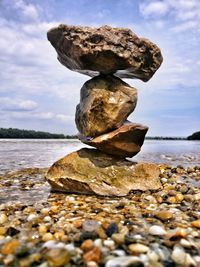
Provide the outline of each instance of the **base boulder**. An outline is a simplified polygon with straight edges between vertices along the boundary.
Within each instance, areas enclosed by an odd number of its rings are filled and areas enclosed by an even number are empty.
[[[46,174],[46,178],[52,187],[52,191],[59,191],[71,193],[92,194],[107,196],[124,196],[133,190],[156,190],[161,188],[159,177],[159,168],[156,164],[148,163],[137,163],[105,154],[96,149],[83,148],[83,149],[72,153],[59,160],[52,165]]]

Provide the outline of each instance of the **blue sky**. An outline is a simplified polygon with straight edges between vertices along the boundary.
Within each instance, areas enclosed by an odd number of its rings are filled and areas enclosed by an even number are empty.
[[[19,128],[41,130],[60,133],[73,134],[77,132],[74,120],[75,108],[79,101],[80,86],[90,77],[70,71],[59,63],[54,49],[47,40],[46,35],[47,30],[62,23],[73,25],[101,26],[106,24],[117,27],[127,27],[131,29],[139,36],[148,38],[160,47],[164,58],[164,63],[148,83],[136,80],[129,79],[125,81],[138,89],[139,98],[136,109],[129,117],[131,121],[145,124],[149,126],[148,136],[186,136],[200,129],[200,51],[199,47],[200,41],[200,0],[194,0],[78,0],[74,1],[70,0],[0,0],[0,7],[0,112],[0,127],[15,127]]]

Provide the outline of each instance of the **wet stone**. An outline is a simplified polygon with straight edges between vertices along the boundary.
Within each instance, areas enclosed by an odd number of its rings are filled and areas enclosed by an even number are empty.
[[[88,232],[92,232],[99,228],[100,227],[100,223],[98,221],[92,220],[87,220],[83,222],[82,227],[84,231]]]
[[[146,163],[136,163],[105,154],[98,150],[94,149],[88,149],[84,148],[70,154],[54,163],[47,173],[46,178],[51,185],[53,190],[62,192],[88,194],[94,194],[108,196],[125,196],[132,190],[156,190],[162,187],[159,178],[159,169],[156,164]]]
[[[111,223],[106,230],[106,235],[109,237],[111,237],[113,234],[118,232],[118,225],[115,223]]]

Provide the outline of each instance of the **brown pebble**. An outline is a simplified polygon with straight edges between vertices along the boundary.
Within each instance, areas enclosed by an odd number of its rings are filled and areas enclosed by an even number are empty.
[[[181,193],[177,193],[179,194],[176,194],[175,198],[178,203],[181,203],[183,201],[184,197]]]
[[[4,235],[6,233],[7,229],[4,227],[0,227],[0,235]]]
[[[42,237],[43,242],[44,241],[48,241],[53,239],[53,235],[50,233],[45,233]]]
[[[192,226],[197,228],[200,229],[200,219],[196,220],[191,223]]]
[[[82,221],[78,219],[74,221],[73,222],[73,226],[78,229],[82,227]]]
[[[99,263],[101,256],[101,252],[99,248],[98,247],[94,247],[94,248],[83,255],[83,259],[85,263],[90,262],[88,261],[93,261],[97,263]]]
[[[176,199],[173,195],[172,197],[168,197],[167,202],[171,204],[175,204],[176,203]]]
[[[83,243],[82,243],[80,248],[85,252],[89,251],[90,250],[94,247],[94,244],[92,240],[90,239],[85,240]]]
[[[69,254],[67,250],[62,248],[56,248],[49,250],[45,255],[45,257],[48,262],[49,266],[56,267],[64,266],[65,265],[69,262],[70,258]]]
[[[163,221],[166,221],[172,218],[173,216],[172,212],[168,211],[160,211],[156,213],[155,216],[157,218]]]

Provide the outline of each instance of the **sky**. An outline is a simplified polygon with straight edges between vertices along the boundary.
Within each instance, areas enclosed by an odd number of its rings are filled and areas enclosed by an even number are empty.
[[[56,51],[47,40],[46,33],[52,27],[57,26],[61,23],[71,25],[78,25],[98,27],[104,25],[129,28],[140,37],[146,37],[159,46],[162,52],[164,60],[160,68],[148,83],[133,79],[124,80],[138,90],[138,100],[136,109],[129,117],[130,121],[140,123],[149,126],[148,136],[187,136],[196,131],[200,130],[200,17],[200,0],[89,0],[0,0],[0,127],[8,128],[9,127],[47,131],[55,133],[76,134],[77,130],[74,121],[76,106],[79,102],[80,90],[84,82],[90,79],[88,76],[71,71],[58,62]]]

